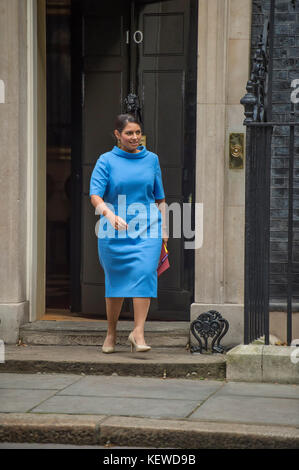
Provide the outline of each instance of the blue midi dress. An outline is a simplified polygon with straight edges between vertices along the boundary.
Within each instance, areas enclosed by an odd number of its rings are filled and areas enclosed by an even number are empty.
[[[129,226],[126,230],[116,230],[102,214],[96,228],[96,232],[98,239],[98,250],[99,260],[105,274],[105,297],[157,297],[157,270],[162,244],[162,216],[154,200],[165,198],[160,165],[158,156],[147,150],[145,146],[139,146],[136,153],[129,153],[115,146],[112,150],[101,155],[98,159],[92,173],[90,183],[90,195],[99,195],[113,212],[123,218]]]

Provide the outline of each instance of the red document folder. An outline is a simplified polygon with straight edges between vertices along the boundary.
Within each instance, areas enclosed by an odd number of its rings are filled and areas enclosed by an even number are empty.
[[[162,247],[159,261],[157,270],[158,276],[158,277],[166,270],[170,267],[168,256],[168,251],[164,242],[162,242]]]

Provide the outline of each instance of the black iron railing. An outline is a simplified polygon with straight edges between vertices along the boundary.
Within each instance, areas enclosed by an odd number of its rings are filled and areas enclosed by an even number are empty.
[[[284,122],[279,122],[272,120],[272,83],[275,0],[271,0],[271,10],[253,60],[252,72],[247,85],[247,93],[241,101],[245,108],[245,123],[247,130],[246,159],[246,183],[245,222],[245,285],[244,308],[244,343],[248,344],[261,336],[265,335],[265,344],[269,344],[270,289],[270,226],[271,192],[271,149],[273,130],[281,126],[289,129],[289,135],[288,214],[288,245],[287,268],[287,293],[285,301],[287,314],[287,344],[290,345],[292,340],[292,321],[294,280],[295,272],[293,259],[294,241],[293,233],[294,225],[294,191],[295,129],[299,129],[299,122],[295,112],[295,106],[292,102],[290,115],[285,117]]]

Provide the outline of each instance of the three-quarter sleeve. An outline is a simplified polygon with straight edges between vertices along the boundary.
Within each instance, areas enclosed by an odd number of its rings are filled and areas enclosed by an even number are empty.
[[[109,179],[108,163],[104,157],[100,157],[97,161],[91,176],[90,185],[90,191],[89,195],[97,195],[103,198]]]
[[[165,197],[164,189],[163,186],[161,170],[158,157],[157,155],[156,162],[155,174],[154,189],[153,193],[156,200],[157,199],[164,199]]]

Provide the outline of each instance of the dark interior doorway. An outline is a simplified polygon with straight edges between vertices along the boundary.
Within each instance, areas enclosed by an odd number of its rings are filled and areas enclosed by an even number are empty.
[[[46,256],[46,311],[53,310],[66,311],[70,310],[71,302],[70,275],[70,233],[71,199],[70,191],[71,177],[71,46],[71,2],[66,0],[59,2],[51,0],[47,0],[46,33],[47,55],[47,233]]]
[[[124,98],[131,92],[139,94],[146,146],[159,155],[167,203],[176,202],[190,202],[195,200],[196,101],[197,67],[197,0],[136,1],[128,0],[116,0],[110,3],[93,0],[47,0],[47,97],[48,101],[47,186],[47,308],[71,312],[75,315],[105,319],[104,277],[98,262],[94,233],[95,217],[88,196],[88,186],[91,171],[99,155],[113,147],[112,129],[115,115],[124,112]],[[170,238],[169,247],[171,253],[172,268],[159,279],[158,299],[152,299],[148,320],[189,321],[190,304],[194,301],[194,250],[184,250],[183,240]],[[131,299],[126,299],[119,319],[133,319]]]

